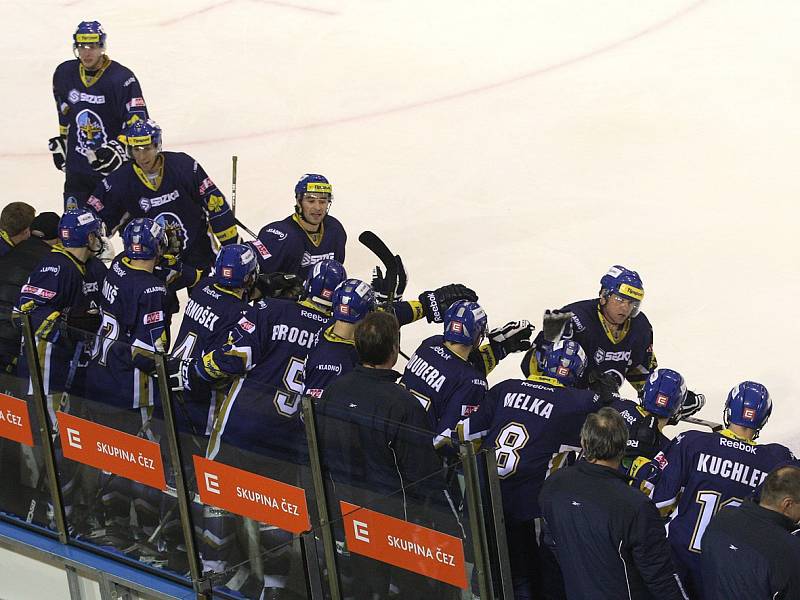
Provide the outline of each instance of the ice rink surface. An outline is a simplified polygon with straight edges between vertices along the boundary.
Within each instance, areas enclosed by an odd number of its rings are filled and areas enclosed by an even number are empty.
[[[322,172],[334,183],[333,213],[349,231],[347,267],[349,275],[368,279],[374,259],[357,241],[358,232],[372,228],[402,255],[410,273],[409,293],[460,280],[477,290],[493,326],[524,317],[540,325],[542,310],[596,295],[606,267],[617,262],[640,271],[647,289],[643,309],[654,326],[659,364],[682,371],[690,388],[707,394],[708,404],[700,416],[719,421],[726,392],[737,382],[751,378],[768,385],[776,408],[761,440],[783,442],[800,452],[800,378],[798,364],[798,181],[800,81],[800,2],[775,0],[547,1],[231,0],[162,2],[3,2],[0,13],[15,34],[1,36],[0,173],[7,200],[24,200],[43,210],[59,210],[62,180],[46,151],[46,139],[58,133],[50,85],[54,66],[71,57],[71,34],[79,20],[100,20],[108,34],[108,54],[137,73],[152,116],[164,129],[165,149],[185,151],[197,158],[223,190],[230,190],[231,154],[239,155],[238,216],[253,229],[291,213],[293,185],[303,172]],[[405,352],[439,329],[421,322],[403,329]],[[519,355],[513,355],[490,376],[490,384],[519,374]]]

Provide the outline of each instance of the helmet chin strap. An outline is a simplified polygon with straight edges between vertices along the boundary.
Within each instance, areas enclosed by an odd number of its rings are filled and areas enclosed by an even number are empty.
[[[96,247],[94,247],[90,244],[88,248],[91,253],[96,256],[102,253],[105,247],[105,244],[102,237],[95,233],[94,238],[96,243]]]

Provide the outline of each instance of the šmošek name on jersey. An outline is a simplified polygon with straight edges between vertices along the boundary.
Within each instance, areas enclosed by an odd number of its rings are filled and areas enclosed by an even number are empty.
[[[542,399],[536,398],[532,399],[529,395],[518,392],[519,393],[506,393],[504,400],[504,407],[512,408],[526,411],[548,419],[550,418],[553,408],[553,404]]]
[[[764,480],[768,473],[739,462],[703,453],[700,453],[696,469],[699,472],[715,475],[741,483],[749,487],[754,488],[760,485]]]
[[[305,330],[300,329],[296,327],[290,327],[284,324],[274,325],[272,332],[272,341],[288,341],[310,349],[312,346],[315,338],[315,334]]]
[[[405,369],[416,375],[436,391],[440,392],[443,385],[446,381],[446,377],[424,360],[413,354]]]
[[[189,317],[196,321],[202,326],[213,332],[215,324],[220,317],[214,313],[208,308],[189,298],[185,314]]]

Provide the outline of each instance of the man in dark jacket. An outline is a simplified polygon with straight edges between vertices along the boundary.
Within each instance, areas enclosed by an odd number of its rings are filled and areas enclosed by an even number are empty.
[[[21,288],[35,268],[51,250],[58,240],[58,231],[59,215],[52,212],[44,212],[35,217],[30,225],[30,237],[19,242],[11,248],[8,253],[0,257],[0,319],[0,371],[12,372],[20,351],[20,330],[10,322],[12,309],[20,293]]]
[[[651,501],[639,491],[629,486],[626,477],[618,471],[625,451],[628,433],[624,418],[612,408],[605,407],[587,417],[581,432],[581,443],[586,459],[569,468],[557,471],[545,481],[539,500],[543,515],[553,536],[568,598],[572,600],[609,600],[623,597],[633,599],[686,600],[672,565],[663,522]]]
[[[333,483],[328,492],[333,515],[340,516],[339,501],[345,501],[454,535],[453,518],[443,517],[445,483],[443,466],[432,445],[433,432],[429,428],[425,411],[419,401],[406,389],[395,383],[400,374],[392,370],[399,353],[399,326],[396,318],[387,312],[372,312],[360,321],[355,330],[355,344],[361,364],[326,387],[318,404],[317,423],[323,465]],[[352,592],[355,598],[388,598],[390,579],[399,587],[402,598],[434,597],[439,598],[460,597],[459,590],[414,575],[407,571],[392,569],[386,564],[352,554],[341,566],[346,586],[350,577],[356,580]],[[447,521],[444,525],[436,515]]]
[[[766,479],[762,489],[760,502],[746,501],[739,507],[725,507],[711,521],[702,540],[702,564],[705,598],[709,600],[736,598],[764,598],[783,600],[800,598],[800,538],[791,535],[800,520],[800,462],[792,466],[779,467],[772,471]]]

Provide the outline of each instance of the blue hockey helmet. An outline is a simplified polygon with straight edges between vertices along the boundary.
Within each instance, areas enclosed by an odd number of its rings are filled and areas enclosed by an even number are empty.
[[[586,355],[580,344],[572,340],[566,340],[562,339],[555,343],[545,356],[543,368],[544,374],[554,378],[564,385],[573,385],[582,375],[587,363]]]
[[[222,247],[216,258],[214,270],[214,282],[225,288],[248,288],[255,280],[259,272],[258,262],[253,251],[247,244],[230,244]]]
[[[346,279],[347,275],[344,266],[334,259],[325,259],[315,264],[308,274],[304,284],[305,298],[323,306],[332,307],[333,292],[339,284]]]
[[[337,286],[332,297],[334,319],[350,323],[356,323],[362,319],[375,308],[376,304],[373,288],[368,284],[358,279],[347,279]]]
[[[678,372],[670,369],[657,369],[650,376],[644,386],[643,390],[642,405],[645,410],[657,416],[670,418],[674,416],[682,406],[687,394],[687,390],[684,379]]]
[[[600,296],[606,299],[609,295],[614,294],[633,302],[633,310],[630,316],[634,317],[639,313],[640,304],[644,297],[644,289],[642,281],[638,273],[628,269],[620,265],[613,265],[600,280]]]
[[[304,174],[297,183],[295,187],[295,197],[298,201],[302,199],[305,193],[325,193],[329,194],[329,199],[333,199],[332,187],[327,178],[319,174]]]
[[[158,151],[160,152],[162,147],[162,129],[154,120],[150,119],[144,120],[138,119],[128,125],[123,132],[129,155],[132,153],[133,148],[148,146],[152,144],[156,145]]]
[[[459,300],[450,305],[444,316],[444,332],[443,337],[445,341],[472,346],[480,342],[483,338],[488,327],[488,320],[484,309],[477,303],[464,300]]]
[[[103,234],[103,223],[92,210],[78,208],[66,211],[60,219],[58,229],[58,236],[62,246],[74,248],[89,247],[90,243],[89,234],[94,233],[99,240]]]
[[[160,257],[168,245],[166,234],[163,228],[152,219],[144,217],[134,219],[126,226],[122,235],[125,255],[130,259],[147,260]]]
[[[767,422],[772,412],[772,403],[768,391],[764,385],[751,381],[745,381],[733,387],[726,398],[724,413],[724,423],[726,427],[733,424],[759,431]]]
[[[76,49],[80,46],[91,44],[96,44],[100,47],[105,47],[106,35],[101,24],[97,21],[81,21],[78,25],[73,35],[73,48]]]

